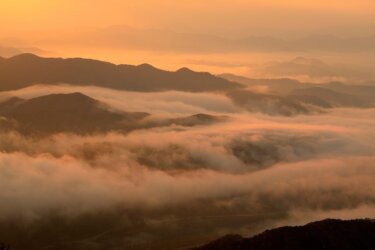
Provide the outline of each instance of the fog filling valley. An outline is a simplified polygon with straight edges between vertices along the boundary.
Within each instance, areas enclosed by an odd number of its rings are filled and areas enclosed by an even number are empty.
[[[96,87],[80,87],[68,85],[37,85],[19,90],[1,92],[0,101],[14,96],[24,99],[30,99],[54,93],[70,93],[79,92],[103,103],[106,109],[116,112],[146,112],[150,114],[144,122],[160,124],[162,120],[198,114],[210,114],[224,119],[206,124],[199,123],[199,118],[190,120],[187,126],[176,123],[166,123],[161,126],[143,126],[128,132],[112,131],[89,134],[63,132],[45,136],[30,136],[14,130],[2,130],[0,137],[0,234],[7,242],[28,245],[40,249],[93,249],[113,249],[117,246],[130,246],[136,249],[166,249],[200,244],[226,234],[237,233],[248,236],[279,225],[295,225],[329,217],[340,218],[375,217],[375,108],[335,108],[324,110],[314,106],[312,113],[288,116],[266,112],[253,112],[237,105],[227,95],[216,93],[193,93],[173,91],[144,93],[115,90]],[[278,108],[277,105],[268,105],[267,110]],[[2,117],[1,124],[7,119]]]

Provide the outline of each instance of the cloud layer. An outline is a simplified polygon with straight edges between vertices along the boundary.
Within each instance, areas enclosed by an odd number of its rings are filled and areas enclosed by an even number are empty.
[[[152,243],[156,249],[167,246],[178,247],[200,243],[227,233],[239,233],[250,235],[272,226],[304,223],[311,219],[329,217],[348,218],[362,216],[375,217],[375,174],[374,170],[375,158],[374,109],[333,109],[325,113],[292,117],[268,116],[240,111],[224,96],[213,94],[193,94],[177,92],[153,93],[137,93],[108,90],[90,87],[82,88],[63,85],[54,87],[39,86],[17,91],[3,93],[2,99],[11,96],[29,98],[55,92],[61,93],[80,91],[109,104],[113,109],[125,111],[147,111],[156,116],[171,117],[199,112],[229,115],[229,119],[221,123],[191,127],[172,125],[159,128],[141,129],[127,134],[111,133],[86,136],[62,133],[47,137],[26,137],[15,132],[0,132],[0,199],[3,204],[0,209],[0,231],[6,241],[13,243],[17,241],[18,246],[50,247],[55,250],[69,246],[84,249],[94,244],[97,249],[108,249],[108,242],[112,242],[113,246],[130,246],[142,250]],[[62,231],[67,236],[63,239],[58,238]],[[74,235],[67,233],[74,229],[79,231]]]

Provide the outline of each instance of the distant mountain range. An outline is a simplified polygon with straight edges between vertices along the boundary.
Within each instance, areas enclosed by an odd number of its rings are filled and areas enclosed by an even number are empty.
[[[47,52],[37,48],[31,47],[24,47],[20,48],[18,47],[14,47],[4,46],[0,45],[0,57],[2,57],[6,58],[15,56],[19,54],[25,53],[29,53],[42,54],[46,54]]]
[[[319,250],[370,250],[375,249],[375,220],[352,220],[346,221],[329,219],[324,221],[314,222],[301,227],[283,227],[267,231],[251,238],[244,238],[238,235],[229,235],[212,242],[204,246],[195,248],[190,250]]]
[[[210,74],[205,72],[195,72],[185,68],[180,69],[175,72],[164,71],[147,64],[143,64],[138,66],[126,65],[117,65],[106,62],[94,60],[78,58],[65,59],[59,58],[44,58],[31,54],[22,54],[6,59],[0,57],[0,91],[18,89],[30,86],[38,83],[49,84],[69,83],[67,84],[86,86],[91,85],[122,90],[143,91],[159,91],[174,90],[195,92],[216,91],[224,91],[241,87],[242,85]]]
[[[313,114],[329,108],[344,107],[366,108],[375,107],[375,86],[369,85],[350,85],[337,82],[333,82],[322,84],[305,83],[292,79],[250,79],[245,77],[228,74],[217,76],[203,72],[196,72],[183,68],[175,72],[161,70],[147,64],[137,66],[127,65],[117,65],[106,62],[88,59],[76,58],[65,59],[61,58],[45,58],[30,54],[23,54],[6,59],[0,57],[0,91],[15,90],[39,84],[55,85],[63,83],[78,86],[95,86],[120,90],[147,92],[170,91],[203,92],[220,93],[225,95],[236,105],[250,112],[257,112],[272,115],[290,116],[304,114]]]
[[[345,107],[349,107],[366,108],[375,106],[375,86],[369,85],[351,85],[338,82],[333,82],[318,84],[301,82],[293,79],[284,78],[274,79],[253,79],[231,74],[223,74],[219,76],[231,81],[238,82],[246,86],[248,90],[236,90],[235,93],[244,92],[250,92],[254,95],[265,98],[272,99],[285,104],[289,103],[289,105],[287,106],[298,107],[302,104],[310,104],[322,108]],[[303,112],[301,113],[306,113],[300,108],[297,109]],[[238,103],[240,99],[236,99]]]

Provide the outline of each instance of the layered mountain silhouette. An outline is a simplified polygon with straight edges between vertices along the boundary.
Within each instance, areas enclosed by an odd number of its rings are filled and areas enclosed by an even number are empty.
[[[293,90],[289,96],[296,99],[300,100],[304,102],[309,102],[312,104],[323,107],[371,107],[375,105],[375,101],[371,98],[360,95],[338,92],[334,90],[328,88],[316,87],[310,87],[312,88],[297,89]]]
[[[223,74],[219,76],[229,80],[242,83],[251,89],[255,89],[259,88],[265,90],[261,93],[252,92],[254,96],[270,99],[273,95],[275,102],[294,103],[292,106],[297,106],[301,104],[309,104],[323,108],[344,107],[355,107],[360,108],[375,107],[375,86],[367,85],[351,85],[338,82],[334,82],[319,84],[301,82],[294,79],[283,78],[277,79],[253,79],[230,74]],[[237,90],[234,93],[245,92],[249,92],[251,91]],[[304,112],[303,109],[297,109]],[[237,100],[238,104],[241,100]]]
[[[263,74],[276,77],[279,76],[291,76],[289,77],[308,76],[314,79],[318,78],[323,79],[345,79],[351,81],[355,81],[370,80],[374,79],[374,73],[366,69],[366,65],[361,67],[337,63],[338,64],[330,64],[315,58],[297,57],[293,59],[285,61],[277,62],[270,62],[260,67],[259,71]]]
[[[165,119],[144,119],[151,115],[143,112],[132,112],[114,111],[103,103],[80,93],[73,93],[69,94],[52,94],[25,100],[15,97],[10,98],[4,101],[0,102],[0,129],[14,129],[26,135],[48,135],[56,133],[66,132],[82,134],[88,134],[112,131],[127,132],[132,130],[174,125],[187,126],[208,125],[225,120],[228,117],[220,116],[214,116],[206,114],[197,114],[189,116]]]
[[[65,83],[78,86],[96,86],[114,89],[146,92],[171,90],[195,92],[219,92],[224,93],[231,99],[234,104],[251,112],[258,112],[270,115],[282,115],[287,116],[316,113],[320,109],[339,107],[356,107],[360,108],[375,107],[375,87],[363,85],[350,85],[336,82],[321,84],[304,83],[293,79],[254,79],[228,74],[220,75],[220,77],[214,76],[208,73],[191,71],[187,68],[183,68],[175,72],[164,71],[147,64],[137,66],[127,65],[117,65],[101,61],[78,58],[65,59],[59,58],[45,58],[30,54],[23,54],[6,59],[0,57],[0,91],[13,90],[31,86],[38,83],[47,84],[56,84]],[[256,91],[258,87],[265,88],[263,92]],[[180,123],[177,119],[173,122]]]
[[[94,60],[78,58],[63,59],[61,58],[44,58],[31,54],[22,54],[6,59],[0,59],[0,91],[18,89],[30,86],[38,83],[51,84],[68,83],[68,84],[85,86],[90,85],[122,90],[141,91],[159,91],[174,90],[195,92],[212,91],[224,91],[241,87],[241,85],[213,75],[203,72],[196,72],[183,68],[175,72],[164,71],[147,64],[143,64],[138,66],[126,65],[117,65],[106,62]]]
[[[218,76],[234,82],[238,82],[243,84],[247,86],[248,87],[254,87],[261,86],[266,87],[266,90],[272,93],[279,94],[286,94],[293,90],[306,87],[312,87],[315,85],[299,82],[298,80],[286,78],[265,79],[259,78],[260,79],[254,78],[249,78],[242,76],[226,73],[228,74],[221,74]]]
[[[319,110],[312,107],[308,107],[303,100],[299,100],[295,98],[291,98],[283,96],[279,96],[272,94],[264,94],[256,93],[251,91],[243,90],[235,90],[227,93],[227,96],[231,99],[234,104],[247,110],[251,112],[257,112],[262,113],[270,115],[293,116],[303,114],[310,114],[319,111]]]
[[[244,238],[238,235],[229,235],[212,242],[202,247],[194,248],[194,250],[283,250],[315,250],[319,249],[330,250],[370,250],[375,249],[375,220],[352,220],[346,221],[329,219],[323,221],[315,222],[299,227],[283,227],[266,231],[258,235],[251,238]]]

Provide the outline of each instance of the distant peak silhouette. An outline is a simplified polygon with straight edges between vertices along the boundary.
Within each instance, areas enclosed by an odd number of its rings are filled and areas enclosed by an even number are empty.
[[[155,91],[166,91],[171,90],[195,92],[223,92],[243,87],[241,85],[215,76],[208,73],[196,72],[186,68],[182,68],[176,72],[161,70],[149,64],[142,64],[138,66],[128,65],[123,64],[117,65],[110,63],[96,60],[80,58],[48,58],[40,57],[29,53],[18,55],[8,59],[0,60],[0,83],[1,81],[0,91],[5,90],[14,90],[30,86],[37,83],[48,84],[56,84],[65,83],[82,86],[89,85],[123,90],[140,91],[146,92]]]

